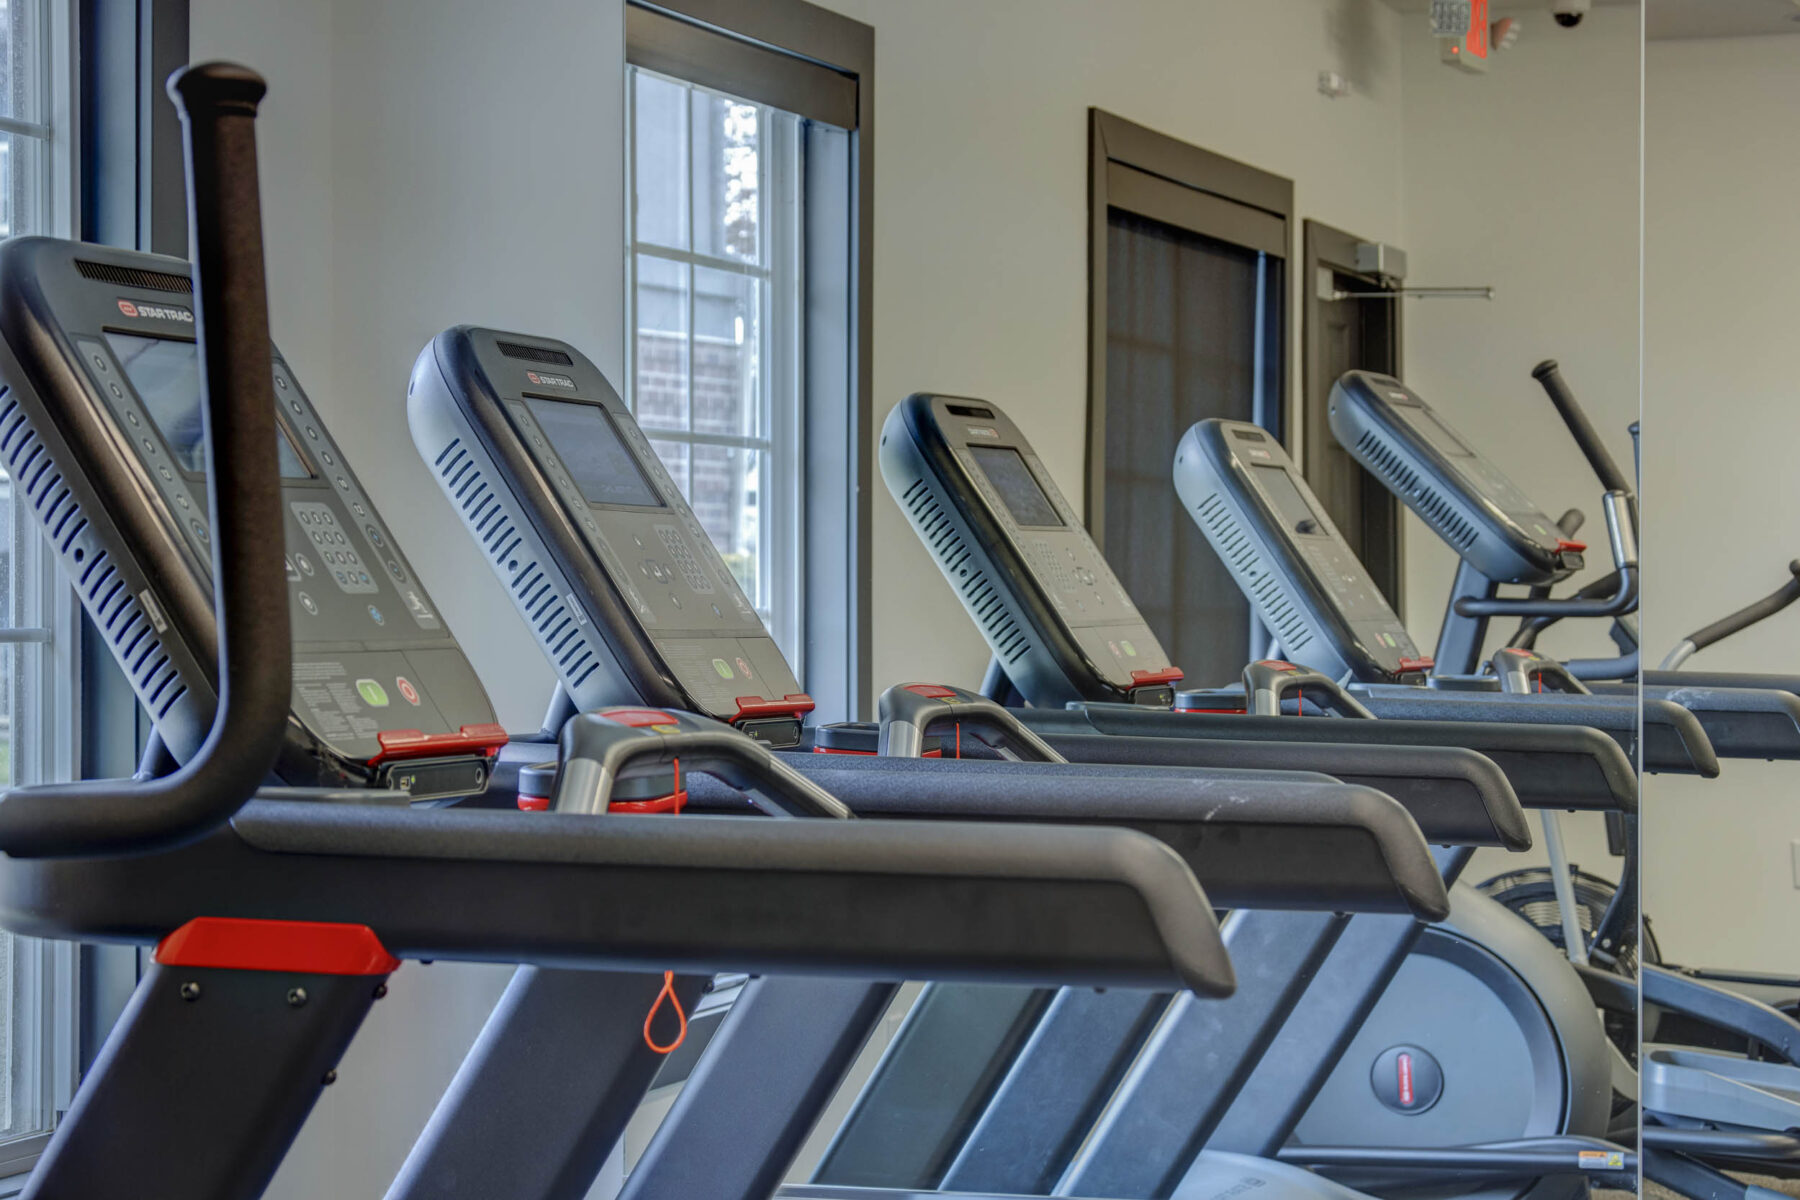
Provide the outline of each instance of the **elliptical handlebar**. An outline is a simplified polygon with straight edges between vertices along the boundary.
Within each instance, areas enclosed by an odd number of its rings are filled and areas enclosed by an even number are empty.
[[[237,64],[215,62],[188,66],[172,75],[166,87],[182,118],[186,163],[189,240],[193,257],[195,328],[201,361],[202,429],[206,453],[214,599],[218,628],[218,702],[208,736],[196,755],[177,772],[153,781],[103,780],[12,789],[0,797],[0,851],[16,857],[123,855],[168,849],[198,839],[230,819],[266,780],[280,750],[291,707],[291,635],[282,542],[267,531],[283,528],[254,123],[267,84],[259,75]]]
[[[1676,670],[1695,653],[1740,632],[1781,611],[1800,599],[1800,558],[1787,564],[1791,577],[1783,586],[1768,595],[1689,635],[1670,652],[1661,665],[1662,670]]]
[[[1606,490],[1634,494],[1634,486],[1620,469],[1564,379],[1555,360],[1547,359],[1537,365],[1531,373],[1538,380]]]

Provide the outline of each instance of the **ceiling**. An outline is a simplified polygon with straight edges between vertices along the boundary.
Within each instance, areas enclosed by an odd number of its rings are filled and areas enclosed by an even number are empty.
[[[1643,0],[1647,36],[1651,40],[1784,34],[1800,34],[1800,0]],[[1548,13],[1549,0],[1520,0],[1516,4],[1507,0],[1494,0],[1493,9],[1506,14],[1529,13],[1535,9]],[[1389,7],[1405,13],[1426,13],[1431,0],[1385,0]],[[1639,6],[1641,0],[1595,0],[1599,4]]]

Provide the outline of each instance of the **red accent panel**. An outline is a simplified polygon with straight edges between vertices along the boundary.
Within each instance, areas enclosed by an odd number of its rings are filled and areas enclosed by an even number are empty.
[[[798,718],[814,710],[814,700],[805,694],[790,694],[779,700],[766,700],[760,697],[736,697],[737,711],[729,721],[733,724],[746,720],[778,717],[791,717]]]
[[[952,689],[941,685],[929,684],[910,684],[905,686],[905,690],[926,698],[941,699],[955,698],[957,693]]]
[[[1300,670],[1296,665],[1285,660],[1261,660],[1258,665],[1262,665],[1274,668],[1285,673],[1291,673]]]
[[[1434,658],[1426,656],[1404,657],[1399,660],[1399,671],[1403,673],[1418,671],[1423,672],[1430,672],[1435,666]]]
[[[522,811],[547,811],[550,806],[550,798],[546,796],[534,796],[521,793],[517,797],[517,808]]]
[[[639,801],[614,801],[609,804],[608,811],[614,813],[637,814],[660,813],[679,813],[688,804],[688,794],[685,789],[665,796]]]
[[[1184,677],[1182,670],[1173,666],[1154,671],[1141,669],[1130,672],[1134,686],[1168,684],[1180,682]]]
[[[1559,538],[1557,548],[1559,552],[1568,551],[1581,552],[1585,552],[1588,548],[1587,544],[1582,542]]]
[[[660,725],[671,725],[677,723],[677,717],[665,711],[639,708],[602,709],[600,715],[619,724],[635,728],[642,728]]]
[[[428,734],[418,730],[382,730],[377,736],[381,749],[368,765],[375,766],[385,761],[477,753],[492,758],[509,740],[503,727],[497,724],[462,725],[457,733]]]
[[[355,976],[381,976],[397,970],[401,961],[389,954],[374,932],[366,925],[227,918],[194,918],[163,939],[155,951],[155,961],[163,965]]]

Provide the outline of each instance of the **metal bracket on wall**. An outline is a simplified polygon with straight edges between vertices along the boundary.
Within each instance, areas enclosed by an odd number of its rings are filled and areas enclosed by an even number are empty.
[[[1327,294],[1322,294],[1322,298],[1334,301],[1346,300],[1401,299],[1468,299],[1493,300],[1495,288],[1488,286],[1452,286],[1448,287],[1397,287],[1358,292],[1334,290]]]

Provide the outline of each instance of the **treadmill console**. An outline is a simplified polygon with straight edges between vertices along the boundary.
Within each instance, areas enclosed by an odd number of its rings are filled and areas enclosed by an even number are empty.
[[[623,701],[703,713],[777,746],[798,744],[802,717],[813,707],[756,611],[624,404],[596,366],[572,346],[553,339],[461,326],[440,333],[418,356],[409,389],[408,414],[415,443],[555,668],[567,696],[583,711]]]
[[[1212,418],[1194,425],[1180,440],[1174,462],[1174,483],[1185,507],[1236,582],[1278,639],[1283,657],[1335,679],[1363,682],[1417,682],[1432,668],[1275,437],[1259,426]]]
[[[983,400],[915,393],[895,408],[885,422],[878,455],[883,477],[897,502],[982,632],[995,657],[1028,704],[1058,708],[1075,701],[1115,701],[1167,707],[1180,676],[1021,431],[997,406]]]
[[[0,245],[0,457],[39,522],[90,615],[177,762],[190,758],[208,732],[216,703],[216,649],[199,369],[189,263],[181,260],[45,238],[22,238]],[[294,642],[292,720],[275,773],[290,786],[393,786],[420,798],[481,792],[504,735],[475,673],[290,368],[277,353],[274,362],[285,522],[268,534],[284,541]]]
[[[1565,539],[1555,521],[1535,506],[1510,479],[1478,453],[1413,391],[1391,376],[1354,370],[1336,381],[1329,398],[1329,423],[1335,436],[1357,462],[1373,474],[1482,575],[1499,583],[1545,585],[1561,581],[1583,566],[1583,544]]]

